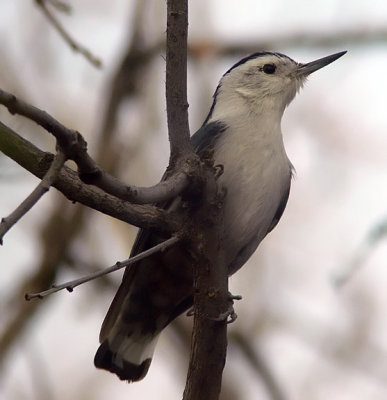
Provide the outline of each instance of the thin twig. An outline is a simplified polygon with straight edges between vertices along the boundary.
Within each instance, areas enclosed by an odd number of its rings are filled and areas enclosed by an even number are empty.
[[[110,273],[126,267],[140,260],[148,257],[158,252],[164,251],[175,244],[181,239],[176,235],[163,242],[148,249],[122,262],[118,262],[114,265],[101,271],[95,272],[78,279],[66,282],[62,284],[57,285],[53,285],[52,288],[42,292],[34,294],[26,293],[25,298],[26,300],[30,300],[33,298],[39,298],[41,299],[53,293],[57,292],[61,290],[66,289],[70,292],[72,292],[74,288],[82,284],[95,279],[101,277]]]
[[[45,175],[39,184],[23,202],[8,216],[2,219],[0,225],[0,244],[2,245],[4,236],[16,222],[20,220],[39,200],[50,188],[57,178],[66,160],[65,154],[58,147],[58,151]]]
[[[35,0],[36,4],[41,8],[43,12],[54,27],[62,37],[68,44],[72,49],[73,51],[81,53],[88,61],[96,67],[99,68],[102,66],[102,62],[99,58],[95,56],[87,49],[75,41],[66,31],[60,23],[52,13],[48,9],[45,4],[45,0]]]

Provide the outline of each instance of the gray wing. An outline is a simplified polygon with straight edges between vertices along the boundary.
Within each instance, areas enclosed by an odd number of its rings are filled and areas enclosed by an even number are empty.
[[[191,138],[191,142],[194,149],[196,153],[200,154],[204,151],[213,147],[222,134],[227,128],[226,124],[220,121],[215,121],[202,126]]]

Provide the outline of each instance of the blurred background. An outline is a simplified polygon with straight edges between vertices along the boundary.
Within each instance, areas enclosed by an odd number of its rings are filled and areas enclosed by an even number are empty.
[[[315,74],[285,113],[283,127],[286,148],[296,170],[288,206],[281,221],[244,268],[230,279],[231,291],[244,297],[235,306],[239,317],[229,330],[229,345],[222,392],[222,400],[381,400],[387,398],[387,264],[387,122],[386,118],[387,52],[387,4],[384,0],[324,1],[195,0],[190,2],[188,90],[191,133],[200,127],[211,105],[211,97],[221,75],[240,58],[255,51],[269,50],[282,52],[303,63],[346,49],[349,54]],[[61,194],[53,190],[6,235],[0,254],[0,398],[52,400],[182,398],[189,355],[190,318],[182,317],[161,336],[149,374],[142,382],[129,385],[93,366],[100,326],[120,280],[121,272],[79,287],[71,294],[62,291],[41,301],[25,302],[23,295],[113,264],[127,258],[137,229],[66,200]],[[88,140],[90,152],[104,167],[127,182],[139,185],[156,184],[167,165],[169,146],[167,137],[164,90],[165,76],[164,44],[166,3],[152,0],[63,0],[72,13],[55,0],[45,0],[46,8],[77,43],[103,62],[99,69],[82,55],[73,51],[50,21],[43,8],[32,1],[1,0],[0,5],[0,87],[45,110],[67,126],[80,131]],[[7,216],[33,189],[38,180],[0,153],[0,216]],[[46,151],[53,151],[54,141],[48,133],[26,120],[10,115],[0,106],[0,120]]]

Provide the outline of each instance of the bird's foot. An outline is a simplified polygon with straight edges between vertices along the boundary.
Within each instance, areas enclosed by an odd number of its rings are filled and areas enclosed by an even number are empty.
[[[228,300],[230,304],[228,308],[225,312],[218,315],[218,317],[212,318],[210,318],[211,320],[219,322],[226,322],[227,324],[232,323],[237,319],[237,315],[233,307],[234,301],[237,300],[241,300],[243,296],[237,295],[232,295],[229,291],[228,296]],[[186,317],[190,317],[194,315],[194,307],[191,307],[186,313]]]
[[[223,313],[219,314],[219,316],[215,318],[211,319],[214,321],[219,322],[224,322],[228,324],[232,323],[237,319],[237,315],[234,310],[233,305],[230,305],[227,311]]]
[[[234,302],[234,300],[241,300],[243,296],[237,295],[232,295],[229,291],[228,296],[228,300],[230,304],[226,312],[222,313],[217,317],[213,319],[214,321],[225,322],[228,324],[232,323],[237,319],[237,315],[235,311],[233,306]]]
[[[223,173],[224,171],[224,166],[222,164],[218,164],[214,166],[215,173],[214,173],[216,181]]]
[[[234,300],[242,300],[242,296],[240,295],[233,295],[233,294],[229,292],[228,296],[229,302],[230,300],[233,304]]]

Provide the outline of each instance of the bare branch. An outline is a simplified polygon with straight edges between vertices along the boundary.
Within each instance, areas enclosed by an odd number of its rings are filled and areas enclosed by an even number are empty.
[[[219,233],[223,226],[223,216],[221,203],[217,197],[217,187],[214,174],[211,168],[203,165],[201,171],[198,167],[195,176],[202,179],[202,196],[200,207],[194,207],[190,216],[192,223],[189,246],[195,255],[193,264],[194,288],[194,325],[189,368],[183,398],[185,400],[218,400],[221,387],[222,374],[226,358],[227,340],[227,322],[215,320],[228,308],[228,282],[227,269]],[[172,168],[182,159],[196,160],[189,138],[187,91],[187,52],[188,0],[168,0],[167,4],[166,95],[169,136],[171,149],[170,164]]]
[[[179,230],[181,226],[181,221],[174,213],[166,211],[150,205],[133,205],[121,200],[102,191],[98,188],[84,184],[79,178],[76,172],[69,168],[64,166],[53,186],[63,193],[69,200],[81,203],[89,207],[118,219],[136,226],[148,229],[156,229],[168,232],[175,232]],[[53,157],[52,153],[45,153],[0,122],[0,150],[2,152],[39,178],[43,178],[48,169]]]
[[[188,178],[186,173],[178,170],[173,175],[166,180],[162,181],[155,185],[150,187],[144,187],[128,186],[124,184],[118,179],[103,171],[101,173],[96,181],[91,183],[107,192],[121,199],[137,204],[148,204],[167,201],[178,195],[185,189],[188,184]]]
[[[67,258],[70,246],[82,230],[90,226],[90,210],[80,204],[72,205],[64,198],[58,198],[56,206],[44,222],[41,243],[40,257],[35,259],[34,273],[29,276],[25,276],[19,287],[14,290],[14,294],[10,300],[14,306],[12,315],[4,326],[0,335],[0,368],[13,344],[15,344],[25,330],[27,325],[34,317],[36,313],[43,306],[47,305],[50,297],[43,302],[36,301],[26,302],[24,296],[26,292],[39,292],[51,287],[64,265],[68,265]],[[128,96],[136,97],[140,88],[135,84],[143,80],[146,69],[145,67],[157,51],[156,49],[148,49],[143,46],[139,46],[143,54],[136,55],[130,50],[124,60],[122,69],[114,75],[113,82],[107,92],[107,111],[103,112],[105,121],[101,125],[101,133],[97,133],[96,154],[96,159],[100,165],[111,173],[115,173],[119,164],[121,153],[117,154],[117,149],[113,144],[115,132],[114,123],[110,123],[114,118],[121,102]],[[129,23],[128,42],[135,41],[137,46],[142,43],[135,31],[141,27],[140,23]],[[104,283],[109,281],[109,275],[93,282]],[[134,153],[137,145],[130,146],[130,154]],[[137,3],[146,4],[142,0],[138,0]],[[28,151],[24,158],[30,158]],[[164,43],[158,54],[165,48]],[[17,142],[23,147],[23,141]],[[20,153],[20,147],[14,149]],[[0,131],[0,142],[2,142],[1,133]],[[139,16],[136,21],[142,20]],[[32,159],[31,164],[36,163]]]
[[[39,293],[33,294],[25,293],[25,300],[30,300],[34,298],[39,298],[41,299],[53,293],[57,292],[61,290],[66,289],[70,292],[72,292],[74,288],[82,284],[87,282],[98,278],[126,267],[140,260],[148,257],[156,253],[165,251],[168,248],[172,246],[177,243],[181,239],[177,236],[173,236],[167,240],[136,255],[122,262],[118,262],[114,265],[101,271],[95,272],[81,278],[74,280],[58,285],[54,285],[49,289],[45,291]]]
[[[66,127],[46,112],[19,99],[15,96],[0,89],[0,104],[3,104],[8,109],[11,114],[18,114],[28,118],[40,125],[54,136],[68,158],[74,160],[77,164],[81,180],[86,183],[95,185],[108,193],[121,199],[138,204],[142,204],[166,201],[180,193],[188,185],[188,179],[185,173],[180,171],[172,175],[169,179],[150,188],[144,188],[126,185],[102,169],[90,156],[87,151],[87,144],[84,138],[78,131],[72,130]],[[190,164],[188,162],[186,170]]]
[[[171,160],[175,160],[181,157],[183,153],[192,155],[193,151],[190,143],[188,117],[187,86],[187,48],[188,14],[188,2],[185,0],[167,0],[167,37],[166,60],[166,96],[167,108],[168,128],[171,151]]]
[[[46,112],[19,99],[12,94],[0,89],[0,104],[3,104],[11,114],[17,114],[25,117],[35,122],[53,135],[57,140],[60,146],[69,159],[74,160],[77,164],[81,174],[95,174],[99,172],[99,168],[87,153],[87,143],[79,132],[67,128]]]
[[[62,37],[68,44],[72,49],[73,51],[81,53],[91,64],[98,68],[102,67],[102,62],[99,58],[95,56],[87,49],[75,41],[66,31],[60,23],[56,18],[50,11],[46,6],[45,0],[35,0],[36,4],[40,7],[47,18]],[[66,8],[64,3],[56,1],[53,3],[56,8],[60,7],[62,11],[67,11],[68,7]]]
[[[0,245],[2,245],[4,236],[14,224],[20,220],[39,200],[50,188],[57,178],[66,160],[65,154],[58,147],[58,151],[45,175],[39,184],[23,202],[8,216],[2,219],[0,225]]]
[[[221,239],[223,228],[223,201],[219,196],[215,177],[211,171],[206,168],[206,188],[203,201],[196,211],[191,215],[194,225],[192,246],[197,257],[193,262],[194,290],[194,324],[192,338],[191,352],[187,380],[182,400],[217,400],[220,394],[223,369],[225,364],[227,347],[227,320],[230,301],[228,290],[228,277],[227,268],[228,264],[225,258],[225,249]]]

